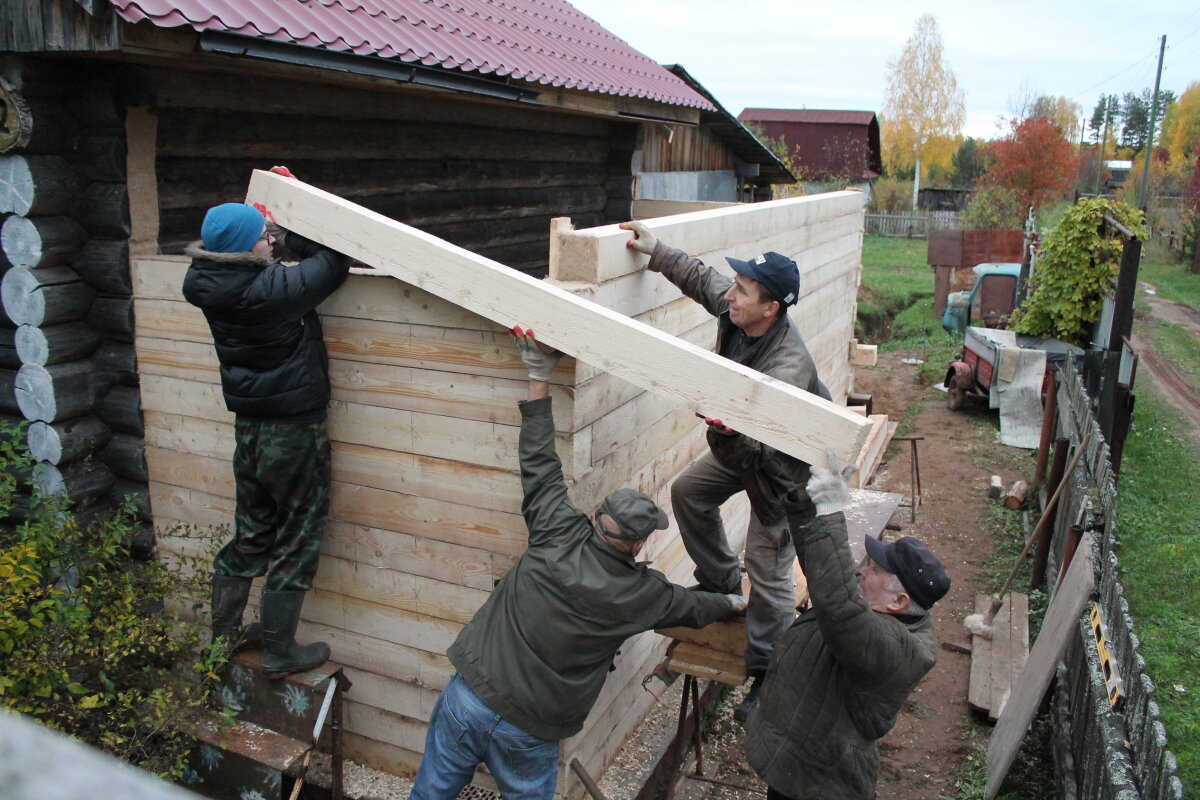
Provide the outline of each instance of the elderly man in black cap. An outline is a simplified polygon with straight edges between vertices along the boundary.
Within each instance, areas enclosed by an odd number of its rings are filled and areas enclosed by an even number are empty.
[[[808,580],[812,608],[799,617],[776,644],[759,702],[749,716],[744,747],[749,763],[769,786],[768,800],[867,800],[874,798],[878,764],[876,741],[890,730],[903,703],[937,660],[936,631],[928,610],[950,589],[950,578],[936,556],[920,540],[907,536],[888,544],[867,536],[865,565],[856,570],[849,546],[844,513],[849,471],[840,472],[832,450],[826,468],[813,467],[807,489],[811,505],[790,493],[785,501],[792,534]],[[782,467],[794,476],[799,461]]]
[[[479,763],[485,763],[506,800],[550,799],[554,796],[560,740],[579,732],[603,685],[619,647],[628,637],[656,628],[680,625],[699,628],[746,608],[742,596],[689,591],[635,560],[649,535],[668,526],[666,514],[646,495],[625,487],[610,494],[591,517],[572,506],[557,453],[548,384],[560,354],[539,348],[531,331],[513,330],[530,378],[528,400],[520,403],[522,422],[518,451],[524,495],[522,510],[529,533],[528,548],[447,651],[457,671],[435,706],[427,734],[424,756],[411,793],[412,800],[452,800],[471,779]]]
[[[792,485],[772,472],[777,467],[770,448],[723,425],[720,420],[707,419],[710,451],[687,468],[672,485],[672,504],[687,551],[696,565],[695,575],[700,588],[721,593],[741,592],[739,558],[729,545],[719,507],[738,492],[747,491],[752,511],[746,536],[745,565],[751,588],[746,619],[747,645],[745,664],[754,682],[734,716],[743,723],[757,698],[774,643],[795,618],[795,589],[792,570],[794,554],[781,501],[781,492]],[[636,233],[627,245],[650,257],[648,269],[659,272],[718,319],[716,353],[764,374],[829,400],[829,392],[819,379],[813,359],[786,311],[799,300],[799,272],[794,260],[770,251],[747,261],[726,258],[735,273],[731,278],[657,239],[644,224],[631,221],[620,226]]]

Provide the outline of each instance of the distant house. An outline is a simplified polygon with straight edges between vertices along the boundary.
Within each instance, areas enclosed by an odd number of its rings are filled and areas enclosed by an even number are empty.
[[[737,117],[740,121],[753,123],[761,128],[766,136],[773,138],[783,137],[795,159],[795,165],[801,169],[805,180],[822,181],[838,178],[866,181],[878,178],[882,171],[879,124],[875,112],[869,111],[747,108]]]
[[[1104,167],[1108,171],[1108,175],[1104,182],[1104,192],[1109,193],[1119,188],[1123,187],[1127,180],[1133,165],[1132,160],[1104,160]]]

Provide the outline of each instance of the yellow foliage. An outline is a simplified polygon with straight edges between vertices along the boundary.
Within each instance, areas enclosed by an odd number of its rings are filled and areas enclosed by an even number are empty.
[[[1200,81],[1191,83],[1175,102],[1168,107],[1162,124],[1163,132],[1161,145],[1169,150],[1172,170],[1184,174],[1193,162],[1195,145],[1200,141]]]

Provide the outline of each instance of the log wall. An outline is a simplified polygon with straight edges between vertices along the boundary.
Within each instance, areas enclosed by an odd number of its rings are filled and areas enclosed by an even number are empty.
[[[526,375],[508,333],[499,326],[407,284],[361,270],[320,308],[331,362],[333,397],[329,420],[334,457],[332,514],[315,588],[305,606],[303,637],[323,637],[354,683],[346,718],[348,757],[384,770],[409,774],[418,766],[431,707],[452,672],[445,650],[525,547],[517,458],[518,401],[526,396]],[[134,260],[136,334],[153,510],[162,549],[193,552],[199,543],[182,529],[233,525],[232,418],[222,404],[216,360],[203,315],[180,298],[187,261],[160,255]],[[604,494],[623,484],[648,492],[668,511],[670,480],[705,448],[702,425],[686,410],[569,357],[561,362],[552,382],[559,450],[577,507],[590,511]],[[601,773],[655,700],[639,684],[662,656],[666,641],[651,632],[626,643],[583,732],[562,745],[563,765],[577,757],[592,774]],[[637,273],[620,283],[569,284],[579,294],[596,295],[660,329],[711,347],[716,322],[657,275]],[[857,246],[840,215],[812,223],[820,241],[846,239],[847,253],[827,249],[825,268],[852,287],[858,282]],[[692,566],[673,525],[649,542],[648,557],[674,581],[689,582]],[[737,499],[724,510],[735,546],[743,538],[748,507]],[[820,360],[848,371],[846,337],[827,353],[817,344]],[[795,312],[798,320],[814,312],[813,304],[831,303],[816,284]],[[576,798],[583,792],[570,769],[562,768],[559,791]],[[632,294],[641,281],[665,285],[647,296]],[[738,244],[739,251],[761,250],[765,239]]]
[[[517,269],[542,276],[546,271],[546,239],[550,218],[569,212],[587,226],[629,219],[632,194],[631,164],[638,124],[411,92],[377,92],[279,80],[148,70],[145,77],[157,101],[158,133],[157,163],[162,252],[178,252],[197,235],[204,212],[214,204],[242,199],[250,170],[283,163],[305,181]]]

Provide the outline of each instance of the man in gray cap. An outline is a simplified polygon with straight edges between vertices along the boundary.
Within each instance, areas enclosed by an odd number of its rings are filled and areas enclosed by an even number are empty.
[[[785,496],[790,528],[808,579],[812,605],[776,643],[760,699],[749,716],[744,747],[748,762],[768,785],[768,800],[868,800],[874,797],[878,766],[877,741],[893,727],[898,711],[937,659],[936,633],[929,609],[948,592],[952,581],[935,554],[920,540],[908,536],[886,544],[869,535],[865,540],[868,557],[857,571],[849,545],[844,512],[850,470],[840,471],[833,450],[828,451],[826,467],[813,466],[806,490],[811,502],[800,504],[796,495]],[[795,477],[799,462],[780,458],[784,472]]]
[[[739,558],[729,545],[719,507],[738,492],[747,491],[752,510],[745,543],[745,567],[752,586],[746,618],[747,644],[745,664],[754,681],[745,699],[735,710],[735,717],[743,723],[757,698],[774,643],[795,618],[794,554],[781,501],[782,494],[792,483],[779,477],[772,449],[738,433],[716,420],[707,418],[709,451],[681,473],[672,486],[672,505],[700,588],[721,593],[741,592]],[[647,268],[663,275],[718,319],[716,353],[764,374],[829,400],[829,392],[819,379],[813,360],[787,312],[799,296],[799,272],[794,260],[770,251],[748,261],[726,258],[735,273],[732,279],[681,251],[663,244],[640,222],[628,222],[620,226],[636,233],[628,246],[650,257]]]
[[[698,629],[746,608],[742,596],[689,591],[635,560],[651,533],[668,527],[667,515],[646,495],[626,487],[609,494],[592,517],[572,506],[557,452],[548,383],[561,354],[540,349],[531,331],[513,328],[520,354],[529,371],[529,400],[520,403],[522,422],[518,449],[524,498],[522,508],[529,535],[528,548],[452,644],[447,654],[457,671],[435,705],[427,734],[424,756],[411,793],[412,800],[453,800],[471,779],[478,764],[485,763],[506,800],[548,800],[554,796],[560,740],[578,733],[602,688],[619,648],[628,637],[656,628],[682,625]]]

